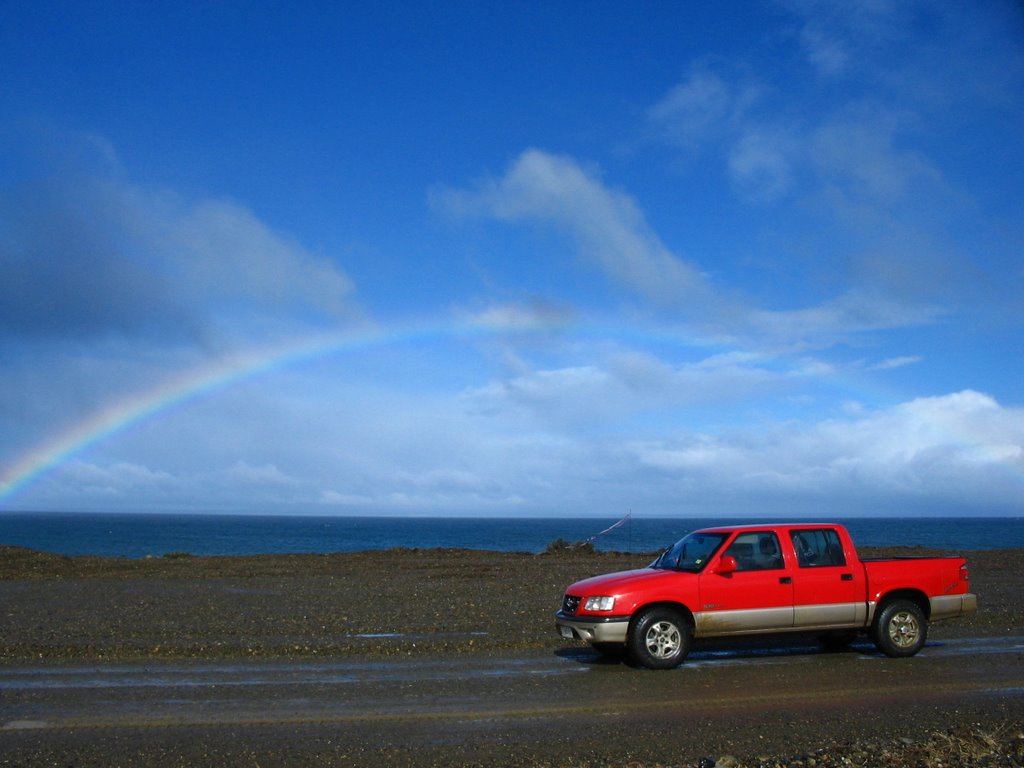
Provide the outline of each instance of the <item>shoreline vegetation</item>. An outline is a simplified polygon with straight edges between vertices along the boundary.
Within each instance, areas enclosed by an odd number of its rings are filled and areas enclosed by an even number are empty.
[[[350,553],[237,556],[196,556],[182,552],[139,559],[59,555],[0,545],[0,665],[15,666],[91,661],[100,662],[183,659],[381,657],[554,652],[566,644],[553,631],[553,616],[568,583],[600,573],[646,566],[657,553],[598,552],[557,541],[540,554],[458,549],[391,549]],[[949,723],[951,730],[922,729],[895,741],[833,743],[796,757],[716,756],[701,764],[721,768],[758,765],[801,766],[967,766],[1024,765],[1024,723],[993,718],[989,722]],[[965,551],[980,606],[977,616],[934,625],[932,637],[1024,636],[1024,549]],[[864,557],[947,554],[918,548],[864,548]]]

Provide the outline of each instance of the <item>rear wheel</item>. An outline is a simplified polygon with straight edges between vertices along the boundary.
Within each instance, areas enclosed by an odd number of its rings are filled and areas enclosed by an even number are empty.
[[[670,669],[679,665],[689,652],[692,640],[692,632],[689,625],[678,612],[670,608],[654,607],[642,611],[631,625],[628,636],[627,644],[631,657],[640,665],[653,669]]]
[[[891,657],[907,657],[915,655],[924,645],[927,637],[927,622],[920,607],[911,600],[899,599],[885,605],[881,610],[874,625],[872,635],[876,646],[885,654]]]

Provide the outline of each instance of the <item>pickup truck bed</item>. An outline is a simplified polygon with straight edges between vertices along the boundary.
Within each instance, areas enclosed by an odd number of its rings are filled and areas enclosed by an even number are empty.
[[[602,651],[627,650],[640,665],[667,669],[682,662],[695,638],[812,631],[832,641],[852,639],[859,632],[868,632],[881,651],[893,657],[914,655],[925,644],[928,622],[972,614],[978,602],[970,591],[966,561],[961,557],[925,557],[860,560],[846,529],[832,524],[789,524],[710,528],[689,534],[667,550],[647,568],[598,576],[575,583],[566,590],[555,624],[562,637],[586,640]]]

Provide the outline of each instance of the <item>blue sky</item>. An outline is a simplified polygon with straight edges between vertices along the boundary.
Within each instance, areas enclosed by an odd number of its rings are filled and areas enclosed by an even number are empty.
[[[1014,2],[792,2],[645,3],[7,3],[0,21],[0,509],[238,511],[331,514],[830,516],[860,514],[1024,514],[1024,97],[1024,11]]]

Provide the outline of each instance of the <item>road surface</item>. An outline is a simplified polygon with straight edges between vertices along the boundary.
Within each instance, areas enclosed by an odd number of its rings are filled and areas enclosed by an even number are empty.
[[[1006,721],[1024,723],[1024,637],[937,640],[912,659],[887,659],[864,642],[840,653],[826,653],[807,641],[791,641],[781,646],[733,645],[699,647],[676,671],[652,672],[604,660],[583,647],[522,656],[411,657],[381,660],[174,662],[0,666],[0,765],[87,764],[153,765],[198,764],[249,765],[422,765],[457,763],[496,765],[630,760],[692,764],[702,755],[794,754],[847,740],[889,738],[967,722]]]

